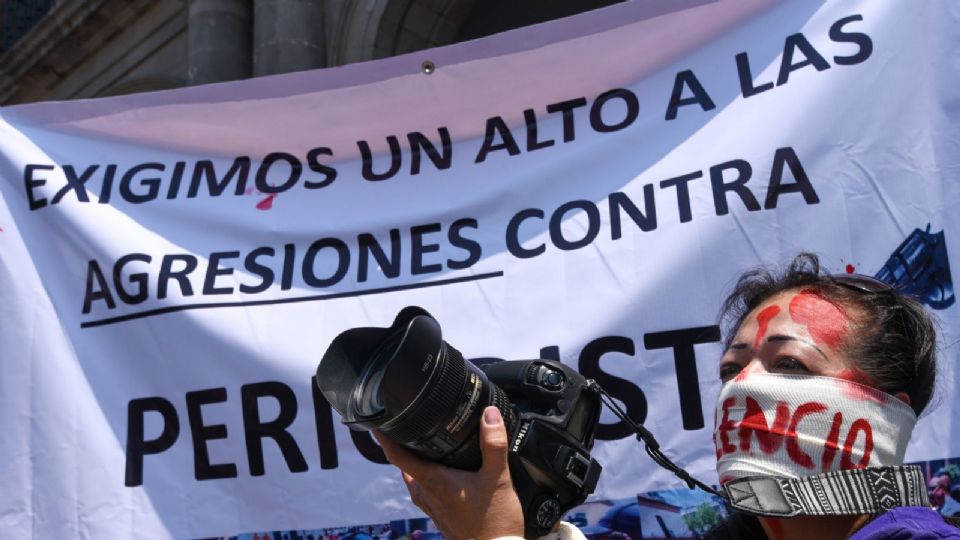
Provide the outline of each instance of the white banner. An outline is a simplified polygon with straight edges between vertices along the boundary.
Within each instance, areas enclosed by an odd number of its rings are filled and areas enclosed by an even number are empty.
[[[787,261],[800,250],[816,252],[833,272],[883,273],[910,285],[941,319],[942,375],[936,408],[919,422],[906,459],[927,461],[960,456],[960,403],[955,372],[958,319],[947,256],[960,257],[960,102],[958,6],[948,1],[773,2],[769,0],[660,2],[635,1],[559,21],[440,49],[339,68],[142,95],[0,108],[0,479],[0,528],[17,537],[193,537],[378,523],[417,516],[400,478],[366,434],[351,435],[311,386],[318,360],[334,336],[352,326],[387,326],[402,307],[419,304],[438,318],[447,340],[470,358],[559,358],[606,388],[657,436],[669,455],[697,476],[716,481],[712,426],[720,348],[716,317],[721,300],[742,269]],[[604,413],[594,456],[605,466],[595,498],[608,501],[683,485],[651,462],[624,425]]]

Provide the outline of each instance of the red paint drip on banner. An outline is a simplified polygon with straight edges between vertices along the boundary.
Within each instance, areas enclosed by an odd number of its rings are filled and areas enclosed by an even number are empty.
[[[770,321],[781,311],[780,307],[776,305],[771,305],[764,309],[757,315],[758,329],[754,339],[753,346],[754,350],[758,350],[761,341],[768,329]]]
[[[805,289],[793,297],[789,305],[790,315],[795,322],[806,326],[812,338],[818,343],[823,344],[835,350],[839,347],[848,330],[848,318],[842,308],[836,304],[826,299],[817,291],[810,289]]]
[[[268,210],[272,209],[273,202],[276,197],[276,194],[270,194],[270,195],[258,203],[255,207],[259,210]]]

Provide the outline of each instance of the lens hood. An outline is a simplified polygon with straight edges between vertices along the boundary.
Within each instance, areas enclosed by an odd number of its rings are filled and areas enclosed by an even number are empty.
[[[317,384],[325,398],[342,417],[344,423],[355,429],[378,429],[386,422],[401,415],[426,387],[443,345],[440,326],[424,309],[411,305],[400,312],[390,327],[363,327],[346,330],[335,338],[319,363],[316,374]],[[385,380],[391,382],[389,391],[380,396],[379,388],[369,388]]]

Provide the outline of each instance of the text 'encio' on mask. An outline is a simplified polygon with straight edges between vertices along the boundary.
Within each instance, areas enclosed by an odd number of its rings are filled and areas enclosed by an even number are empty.
[[[917,417],[910,407],[895,397],[870,387],[841,379],[820,376],[767,374],[751,374],[727,382],[722,389],[716,406],[714,439],[717,455],[717,469],[721,484],[746,476],[804,477],[832,471],[901,464]]]

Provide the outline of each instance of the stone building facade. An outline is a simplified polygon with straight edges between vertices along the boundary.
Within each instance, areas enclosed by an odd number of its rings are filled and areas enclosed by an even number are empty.
[[[31,0],[0,0],[0,105],[51,100],[69,100],[166,89],[340,65],[386,57],[467,40],[612,4],[622,0]]]

